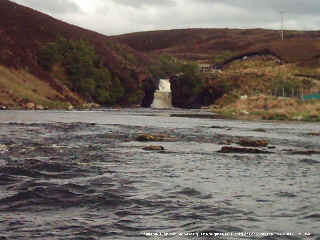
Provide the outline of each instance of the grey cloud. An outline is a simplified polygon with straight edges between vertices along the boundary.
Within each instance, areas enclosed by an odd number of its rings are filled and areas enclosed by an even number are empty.
[[[230,6],[249,9],[255,11],[253,14],[258,14],[259,12],[271,10],[277,12],[283,11],[291,14],[308,15],[306,14],[317,15],[320,7],[320,0],[309,0],[305,1],[299,0],[269,0],[265,1],[257,0],[223,0],[225,1],[217,0],[196,0],[200,4],[215,4],[219,3]],[[188,2],[195,2],[192,0],[185,0]]]
[[[198,27],[213,28],[271,28],[276,29],[280,27],[280,11],[286,12],[285,17],[285,26],[287,29],[308,30],[315,30],[320,28],[320,17],[318,13],[320,6],[320,0],[308,0],[304,1],[300,0],[81,0],[12,0],[24,4],[44,12],[48,12],[52,15],[66,20],[71,23],[109,35],[139,31]],[[82,13],[79,6],[84,7]]]
[[[176,4],[177,3],[173,0],[112,0],[114,3],[128,6],[132,7],[137,8],[148,6],[163,7],[175,6]],[[109,0],[105,0],[107,1]]]
[[[80,8],[77,4],[70,0],[16,0],[15,2],[34,8],[38,10],[47,12],[55,14],[61,14],[74,13],[81,12]]]
[[[250,28],[260,27],[269,28],[278,28],[280,24],[280,12],[285,11],[285,26],[290,29],[305,29],[314,30],[320,27],[317,23],[319,16],[318,11],[320,8],[320,0],[309,0],[305,1],[297,0],[268,0],[264,1],[258,0],[191,0],[181,0],[186,7],[190,5],[196,8],[202,9],[202,12],[195,12],[194,16],[190,15],[191,18],[201,26],[233,27]]]
[[[288,1],[271,1],[270,3],[273,9],[287,12],[288,14],[311,15],[319,15],[320,3],[320,1],[316,0],[309,0],[305,1],[297,0],[292,0]]]

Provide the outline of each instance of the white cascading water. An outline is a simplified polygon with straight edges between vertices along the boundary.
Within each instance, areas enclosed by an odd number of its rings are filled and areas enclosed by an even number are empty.
[[[151,107],[154,108],[162,109],[167,108],[172,108],[171,86],[169,79],[160,79],[159,86],[158,90],[156,91],[154,95],[154,99],[152,104]]]

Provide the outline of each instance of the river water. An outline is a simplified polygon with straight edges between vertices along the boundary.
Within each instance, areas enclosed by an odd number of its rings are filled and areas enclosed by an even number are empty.
[[[212,114],[203,110],[178,110],[127,109],[117,110],[108,109],[95,111],[0,111],[0,239],[182,239],[320,239],[320,159],[318,154],[305,154],[307,150],[319,150],[320,142],[320,125],[315,123],[279,122],[252,122],[215,119]],[[244,138],[269,140],[269,154],[243,154],[218,152],[224,145],[238,146],[237,142]],[[136,137],[144,133],[165,136],[162,142],[137,142]],[[146,151],[141,148],[150,145],[162,145],[165,151]],[[290,150],[300,150],[301,154],[291,154]]]

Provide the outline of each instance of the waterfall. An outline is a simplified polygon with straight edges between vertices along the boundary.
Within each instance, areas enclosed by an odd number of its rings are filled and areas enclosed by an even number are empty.
[[[153,102],[151,106],[153,108],[172,108],[171,86],[169,79],[160,79],[158,90],[155,93]]]

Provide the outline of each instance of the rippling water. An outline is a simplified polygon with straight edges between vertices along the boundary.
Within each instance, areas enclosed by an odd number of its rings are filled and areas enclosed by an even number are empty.
[[[202,110],[175,110],[125,109],[84,112],[40,111],[0,111],[0,239],[225,239],[320,239],[320,155],[294,154],[283,150],[319,150],[320,137],[309,133],[320,133],[320,125],[315,123],[253,122],[206,119],[201,116],[210,114]],[[217,152],[227,143],[235,143],[243,137],[257,139],[263,138],[270,142],[272,154],[226,154]],[[167,141],[148,143],[137,142],[135,138],[141,133],[160,134],[168,136]],[[156,152],[145,151],[141,148],[149,145],[161,145],[167,150]],[[178,117],[181,114],[192,114],[200,116],[195,118]],[[281,236],[276,234],[294,233],[294,236]],[[211,236],[225,233],[233,236]],[[274,234],[267,238],[262,233]],[[248,236],[245,232],[256,235]]]

